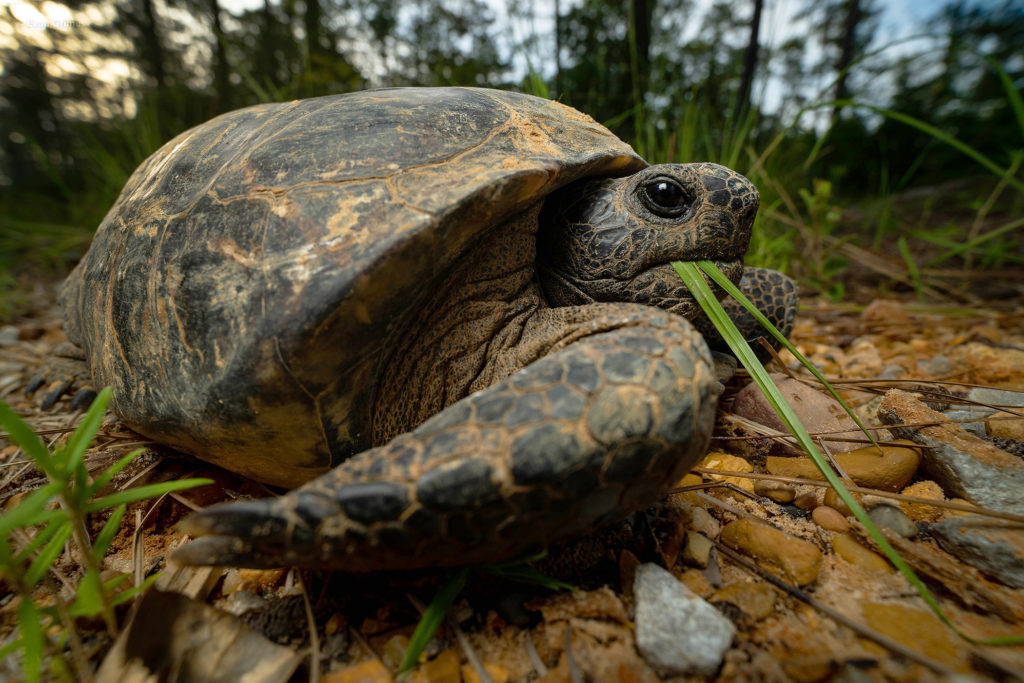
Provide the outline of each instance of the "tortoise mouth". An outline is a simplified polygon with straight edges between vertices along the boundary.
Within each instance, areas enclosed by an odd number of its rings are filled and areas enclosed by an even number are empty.
[[[639,273],[632,281],[635,294],[632,301],[654,306],[691,319],[700,314],[700,309],[693,295],[676,272],[670,261],[649,268]],[[742,260],[712,261],[734,284],[738,284],[742,276],[744,269]],[[710,286],[719,299],[725,294],[717,285],[709,281]],[[688,262],[693,262],[686,259],[673,259]]]

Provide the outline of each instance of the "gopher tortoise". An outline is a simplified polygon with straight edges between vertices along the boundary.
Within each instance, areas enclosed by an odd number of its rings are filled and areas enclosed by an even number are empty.
[[[183,520],[182,529],[197,538],[177,551],[175,558],[188,563],[264,567],[291,565],[363,572],[494,562],[522,555],[617,520],[661,497],[706,451],[721,390],[693,301],[669,261],[712,259],[781,327],[790,328],[796,307],[795,288],[785,275],[742,266],[760,197],[747,178],[714,163],[649,165],[592,118],[555,102],[511,92],[469,88],[398,88],[254,106],[219,116],[174,138],[135,170],[61,294],[66,333],[83,354],[95,386],[113,386],[112,407],[122,421],[143,435],[261,482],[294,489],[277,498],[216,504]]]

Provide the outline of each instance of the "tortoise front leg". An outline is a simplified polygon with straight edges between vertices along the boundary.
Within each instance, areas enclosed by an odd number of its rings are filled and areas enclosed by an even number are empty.
[[[702,456],[708,444],[721,385],[715,380],[709,352],[701,336],[682,318],[660,313],[623,319],[623,327],[584,338],[533,363],[504,380],[456,402],[409,433],[348,460],[329,473],[277,499],[221,504],[199,512],[182,521],[181,529],[200,538],[177,550],[173,559],[192,564],[267,567],[287,565],[344,569],[357,572],[496,562],[519,555],[583,533],[654,502]]]

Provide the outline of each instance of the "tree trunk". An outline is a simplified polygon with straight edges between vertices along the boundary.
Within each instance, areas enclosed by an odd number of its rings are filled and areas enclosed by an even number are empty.
[[[634,111],[632,117],[637,140],[641,140],[642,116],[642,109],[648,88],[650,72],[650,42],[653,0],[629,0],[629,38],[630,60]]]
[[[562,22],[560,0],[554,0],[554,33],[555,43],[554,47],[555,75],[554,90],[555,97],[561,99],[562,95],[562,77],[561,60],[562,38]]]
[[[148,74],[154,79],[158,95],[162,96],[166,89],[166,72],[164,62],[164,52],[157,25],[157,15],[153,0],[141,0],[142,18],[139,27],[143,33],[141,50],[143,58],[148,67]]]
[[[209,8],[213,30],[214,46],[214,77],[215,95],[213,101],[213,108],[218,112],[228,111],[231,107],[230,84],[230,70],[226,50],[225,37],[221,20],[221,9],[217,0],[209,0]]]
[[[856,31],[862,18],[860,0],[847,0],[844,24],[840,44],[840,53],[836,68],[838,75],[835,92],[836,101],[848,99],[850,94],[848,87],[848,71],[854,60],[857,48],[856,43]],[[832,115],[833,121],[838,117],[842,107],[836,104],[833,109]]]
[[[759,30],[763,6],[763,0],[754,0],[754,6],[752,18],[750,24],[750,35],[744,55],[743,69],[736,106],[734,121],[737,125],[749,108],[752,85],[758,62],[759,50]]]

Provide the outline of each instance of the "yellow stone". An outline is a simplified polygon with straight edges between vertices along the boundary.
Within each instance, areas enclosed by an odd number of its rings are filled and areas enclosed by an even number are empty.
[[[836,510],[844,516],[852,516],[852,511],[840,497],[836,490],[830,487],[825,492],[823,500],[823,504]],[[856,494],[852,494],[856,500],[860,500]]]
[[[716,591],[708,600],[713,603],[720,601],[733,604],[754,620],[759,621],[770,615],[774,608],[777,596],[774,590],[765,584],[753,582],[735,582],[727,585]]]
[[[846,519],[840,512],[833,508],[826,505],[822,505],[814,509],[811,515],[814,522],[819,526],[827,530],[837,532],[845,532],[849,530],[849,524]]]
[[[698,466],[703,468],[735,472],[751,473],[754,469],[747,460],[726,453],[711,451]],[[730,477],[722,475],[707,475],[714,481],[722,481],[730,483],[749,492],[753,493],[755,480],[750,478]]]
[[[932,613],[898,604],[868,603],[863,606],[862,613],[865,624],[869,627],[913,650],[963,673],[972,673],[969,662],[968,647]]]
[[[916,471],[920,461],[920,451],[911,441],[896,441],[891,444],[877,448],[870,446],[843,453],[836,454],[834,458],[841,469],[858,485],[888,491],[898,491],[908,484]],[[810,459],[806,457],[785,457],[769,456],[766,460],[766,468],[771,474],[820,480],[825,479]]]
[[[393,678],[390,672],[379,659],[375,659],[367,660],[346,668],[326,674],[319,679],[319,683],[392,683]]]
[[[490,662],[484,662],[483,667],[485,672],[490,678],[493,683],[507,683],[509,679],[509,673],[504,667]],[[473,666],[467,663],[462,665],[461,669],[462,673],[462,679],[464,683],[481,683],[481,680]]]
[[[795,490],[793,486],[785,483],[771,480],[755,480],[754,491],[756,494],[764,496],[778,503],[788,503],[793,501],[795,497]]]
[[[705,598],[713,593],[715,589],[709,582],[703,573],[699,569],[690,568],[680,573],[674,570],[673,573],[679,581],[700,597]]]
[[[880,572],[890,573],[894,571],[883,557],[866,548],[850,536],[846,534],[838,534],[832,538],[833,548],[837,554],[845,560],[866,571],[879,573]]]
[[[727,524],[721,532],[719,540],[729,547],[752,558],[761,568],[799,586],[804,586],[813,582],[817,577],[821,567],[822,554],[814,544],[795,537],[764,523],[747,518],[743,518]]]
[[[944,508],[922,503],[917,503],[902,501],[900,505],[902,510],[915,522],[934,522],[942,519],[947,515]],[[940,501],[944,501],[945,497],[942,489],[935,481],[925,480],[913,484],[900,491],[904,495]]]
[[[459,655],[452,650],[444,650],[433,659],[422,665],[420,669],[428,683],[461,683],[461,664]]]

